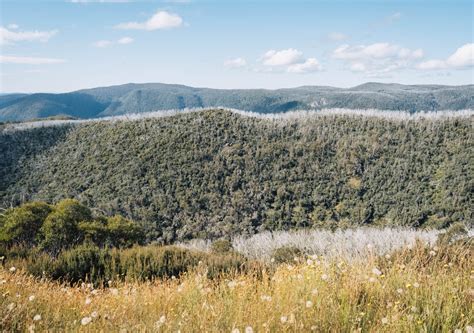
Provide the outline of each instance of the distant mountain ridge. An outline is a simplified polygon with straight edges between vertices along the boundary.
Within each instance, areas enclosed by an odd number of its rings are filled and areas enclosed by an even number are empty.
[[[18,121],[57,116],[67,116],[85,119],[162,110],[220,106],[262,113],[277,113],[301,109],[310,109],[319,110],[325,108],[371,109],[406,111],[410,112],[474,109],[474,85],[455,86],[386,84],[370,82],[351,88],[339,88],[323,86],[307,86],[274,90],[258,89],[223,89],[197,88],[174,84],[152,83],[136,84],[132,83],[115,86],[87,89],[66,93],[5,94],[0,96],[0,121]]]

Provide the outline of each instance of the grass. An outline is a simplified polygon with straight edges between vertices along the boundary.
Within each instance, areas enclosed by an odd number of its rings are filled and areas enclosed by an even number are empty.
[[[349,260],[341,258],[314,256],[297,259],[294,263],[270,266],[256,274],[251,272],[223,275],[217,279],[208,279],[204,267],[200,267],[179,277],[143,282],[111,282],[108,288],[96,289],[86,284],[69,285],[33,278],[17,270],[13,273],[8,266],[0,271],[0,327],[5,331],[99,331],[132,332],[158,331],[164,332],[255,332],[452,332],[457,329],[469,332],[474,322],[473,304],[474,292],[472,285],[474,278],[472,244],[450,245],[435,248],[419,243],[410,248],[403,248],[384,256],[373,255],[361,260]]]

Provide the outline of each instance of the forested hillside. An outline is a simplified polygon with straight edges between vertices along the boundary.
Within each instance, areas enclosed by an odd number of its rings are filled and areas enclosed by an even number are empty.
[[[214,237],[239,233],[248,234],[263,230],[287,229],[301,227],[349,225],[395,225],[444,227],[456,221],[473,222],[472,197],[474,186],[473,117],[465,118],[402,120],[342,115],[323,115],[293,120],[272,120],[245,116],[228,111],[214,110],[136,121],[109,121],[2,132],[0,138],[0,197],[3,207],[33,200],[43,200],[53,203],[65,198],[76,198],[100,214],[118,214],[143,223],[146,227],[149,239],[167,242],[197,237]]]
[[[81,90],[73,92],[58,94],[4,95],[0,96],[0,121],[18,121],[57,116],[69,116],[83,119],[164,110],[204,107],[226,107],[261,113],[275,113],[305,109],[319,110],[327,108],[369,109],[405,111],[411,112],[428,111],[474,109],[474,86],[411,85],[368,83],[347,89],[321,86],[305,86],[296,88],[272,90],[258,89],[220,89],[198,88],[181,85],[154,83],[145,84],[130,84]]]

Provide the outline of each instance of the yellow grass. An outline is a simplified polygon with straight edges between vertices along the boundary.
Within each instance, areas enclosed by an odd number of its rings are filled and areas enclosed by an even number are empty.
[[[110,288],[94,289],[86,285],[73,286],[35,279],[17,271],[13,273],[6,267],[0,271],[0,328],[6,331],[77,331],[132,332],[231,332],[235,329],[245,332],[452,332],[457,329],[469,331],[474,319],[472,302],[474,298],[472,252],[467,249],[446,254],[443,250],[416,249],[403,251],[386,258],[372,258],[364,262],[325,261],[322,257],[303,259],[290,265],[282,264],[271,273],[263,272],[263,276],[239,275],[212,280],[206,278],[202,268],[180,278],[141,283],[112,282]]]

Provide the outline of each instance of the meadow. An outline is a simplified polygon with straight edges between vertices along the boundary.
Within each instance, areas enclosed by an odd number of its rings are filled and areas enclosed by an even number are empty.
[[[362,256],[315,255],[301,252],[298,256],[269,261],[252,269],[224,272],[217,276],[208,276],[209,265],[202,262],[192,269],[179,275],[141,281],[130,279],[108,281],[102,285],[88,283],[87,279],[74,283],[63,282],[29,275],[21,268],[6,262],[0,273],[0,325],[4,331],[49,331],[182,332],[378,332],[473,332],[474,314],[472,304],[474,298],[472,242],[470,238],[448,242],[413,237],[402,246],[396,246],[383,255],[374,247],[369,246]],[[286,238],[297,239],[294,235],[288,234]]]

